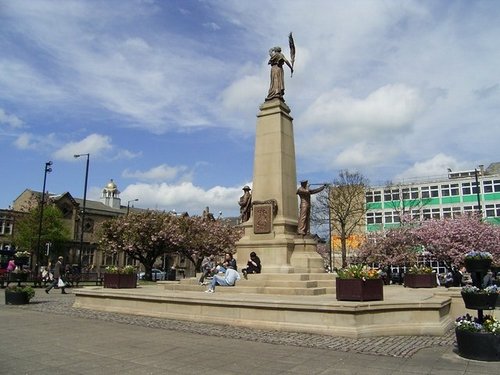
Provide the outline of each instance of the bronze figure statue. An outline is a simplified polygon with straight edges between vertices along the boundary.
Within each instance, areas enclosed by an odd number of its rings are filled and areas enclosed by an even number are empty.
[[[281,47],[277,46],[270,49],[269,52],[270,58],[267,64],[271,65],[270,80],[270,87],[268,93],[268,95],[265,100],[268,101],[277,98],[283,99],[285,89],[284,82],[284,75],[283,64],[287,64],[291,70],[292,76],[294,71],[293,66],[295,58],[295,45],[293,40],[292,33],[290,33],[289,38],[291,57],[292,63],[290,63],[282,53]]]
[[[321,192],[326,186],[326,184],[316,189],[311,189],[308,184],[307,180],[300,181],[301,185],[297,190],[297,194],[300,198],[300,202],[298,224],[297,233],[301,235],[305,235],[309,234],[310,226],[311,197],[311,195]]]
[[[240,217],[241,223],[245,222],[249,220],[251,214],[251,210],[252,198],[250,191],[251,190],[248,186],[244,186],[242,190],[244,191],[243,197],[242,195],[239,200],[240,210]]]

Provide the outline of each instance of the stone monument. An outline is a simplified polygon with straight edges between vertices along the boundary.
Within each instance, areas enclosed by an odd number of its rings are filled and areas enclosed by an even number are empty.
[[[287,64],[293,73],[293,67],[281,52],[280,47],[274,47],[270,50],[271,80],[268,96],[261,106],[257,118],[254,158],[251,217],[247,221],[241,224],[245,231],[244,235],[237,244],[237,257],[244,260],[249,258],[250,252],[254,251],[262,259],[262,273],[301,273],[324,272],[322,257],[316,251],[316,242],[312,237],[297,234],[298,213],[297,188],[293,119],[290,115],[290,108],[285,104],[283,64]],[[292,62],[294,53],[293,40],[290,35],[291,42]]]

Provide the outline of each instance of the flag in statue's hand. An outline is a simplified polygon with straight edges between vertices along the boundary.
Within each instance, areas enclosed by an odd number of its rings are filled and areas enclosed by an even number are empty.
[[[296,52],[294,40],[292,34],[292,32],[290,32],[289,37],[290,56],[291,64],[293,69],[295,58],[295,52]],[[291,74],[293,77],[293,70]]]

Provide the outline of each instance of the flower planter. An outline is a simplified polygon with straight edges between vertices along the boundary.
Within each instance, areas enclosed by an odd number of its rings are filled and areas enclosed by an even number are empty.
[[[28,293],[24,292],[10,292],[6,290],[5,293],[5,304],[8,305],[21,305],[28,304],[29,302]]]
[[[342,279],[336,278],[336,296],[337,300],[350,301],[364,301],[383,300],[383,279],[368,279],[364,280],[360,279]]]
[[[475,293],[462,293],[461,294],[465,304],[466,308],[476,310],[490,310],[495,309],[496,302],[498,297],[498,293],[494,293],[490,294],[482,293],[479,294]]]
[[[491,333],[477,332],[472,332],[455,329],[458,349],[458,354],[462,357],[469,359],[485,361],[500,361],[500,335],[496,335]]]
[[[404,286],[412,288],[433,288],[437,286],[436,274],[433,273],[429,274],[414,274],[406,273],[404,276]]]
[[[492,261],[491,259],[469,259],[465,258],[465,264],[467,271],[471,273],[474,272],[482,272],[486,273],[489,268],[490,268]]]
[[[104,288],[136,288],[137,282],[137,274],[118,274],[104,273]]]

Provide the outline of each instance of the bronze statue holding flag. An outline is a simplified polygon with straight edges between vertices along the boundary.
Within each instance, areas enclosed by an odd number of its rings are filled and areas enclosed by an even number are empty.
[[[287,64],[291,70],[291,74],[293,75],[293,66],[295,58],[295,47],[293,37],[291,32],[289,35],[289,42],[291,58],[291,64],[281,52],[281,47],[276,46],[269,50],[270,58],[268,64],[271,65],[270,82],[270,86],[268,94],[265,101],[268,101],[277,98],[284,100],[283,98],[285,89],[284,88],[284,75],[283,64]]]

